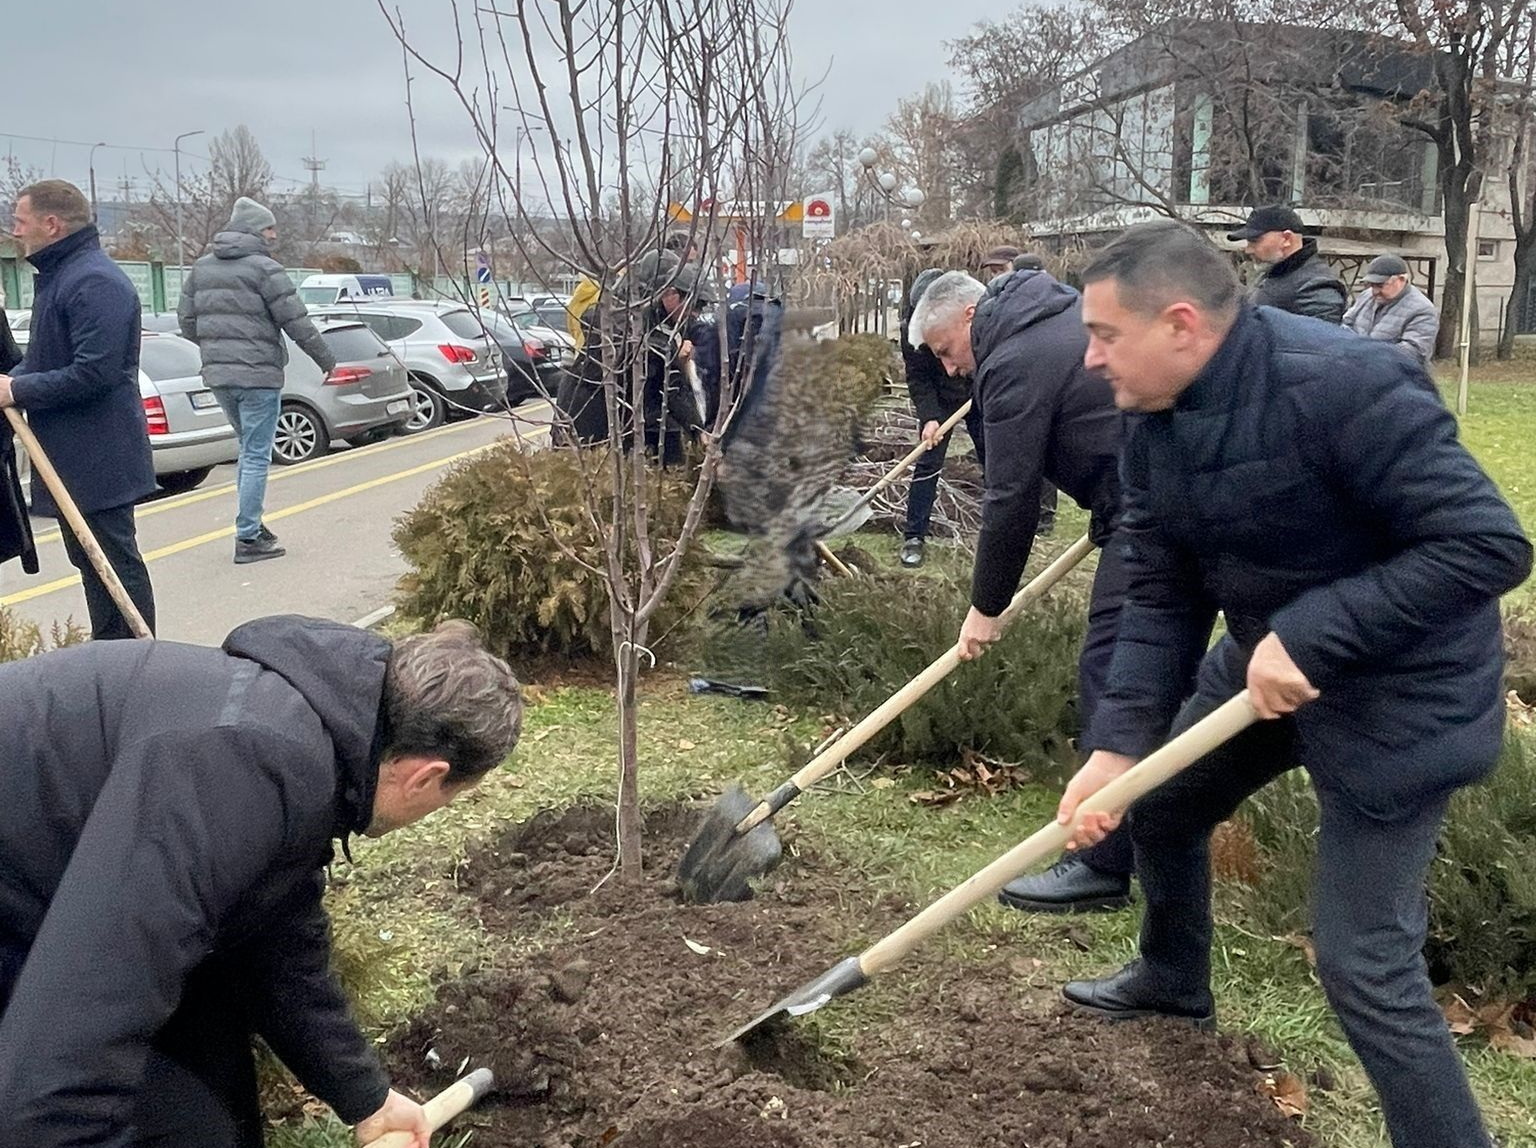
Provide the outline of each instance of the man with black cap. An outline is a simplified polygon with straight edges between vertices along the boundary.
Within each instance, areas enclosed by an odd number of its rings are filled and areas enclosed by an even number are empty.
[[[1439,313],[1434,303],[1409,281],[1409,269],[1405,261],[1397,255],[1385,254],[1374,259],[1369,265],[1363,278],[1367,286],[1344,316],[1343,325],[1364,337],[1391,343],[1423,365],[1432,357],[1440,323]]]
[[[906,523],[900,560],[908,569],[920,566],[924,559],[925,541],[951,435],[939,435],[940,427],[972,396],[969,376],[949,376],[933,352],[925,345],[914,346],[909,337],[908,326],[915,308],[931,283],[945,273],[940,268],[930,268],[919,273],[901,310],[899,335],[909,395],[917,416],[921,440],[928,448],[915,465],[909,489]],[[984,466],[985,452],[980,405],[974,403],[964,420],[979,462]]]
[[[1252,292],[1252,302],[1335,324],[1342,322],[1348,296],[1344,283],[1318,253],[1316,240],[1302,237],[1303,223],[1295,211],[1282,205],[1255,208],[1243,227],[1228,233],[1229,242],[1246,242],[1246,254],[1257,263],[1268,265],[1268,269]]]

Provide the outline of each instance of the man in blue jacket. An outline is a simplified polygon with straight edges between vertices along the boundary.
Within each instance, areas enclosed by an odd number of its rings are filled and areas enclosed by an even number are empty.
[[[25,187],[17,197],[14,233],[39,274],[26,355],[13,375],[0,375],[0,407],[15,406],[27,412],[29,423],[136,607],[152,630],[156,622],[150,579],[137,545],[134,503],[156,488],[139,383],[141,304],[129,279],[103,251],[84,194],[66,181],[48,180]],[[80,571],[94,639],[131,638],[131,630],[69,527],[61,521],[62,537],[71,563]]]
[[[1421,957],[1428,922],[1424,878],[1451,793],[1491,772],[1500,751],[1505,714],[1499,597],[1528,577],[1533,552],[1509,506],[1458,439],[1456,424],[1418,364],[1389,347],[1270,308],[1245,306],[1229,262],[1203,235],[1169,221],[1134,226],[1105,249],[1084,272],[1088,363],[1105,370],[1120,408],[1136,412],[1123,459],[1125,513],[1116,540],[1131,576],[1107,688],[1083,743],[1092,753],[1063,796],[1059,820],[1071,824],[1079,803],[1165,740],[1247,687],[1260,721],[1136,804],[1128,817],[1146,904],[1138,959],[1106,979],[1069,983],[1064,993],[1079,1008],[1117,1019],[1162,1014],[1212,1024],[1209,836],[1248,796],[1297,764],[1308,769],[1320,806],[1314,930],[1318,978],[1375,1087],[1395,1148],[1487,1148],[1489,1142]],[[1085,813],[1073,832],[1077,844],[1100,840],[1117,818]],[[1202,625],[1213,607],[1224,611],[1228,633],[1207,653]],[[1184,705],[1181,685],[1198,664],[1197,693]]]
[[[0,780],[0,1143],[9,1148],[260,1148],[264,1137],[250,1037],[258,1033],[307,1088],[356,1129],[360,1144],[393,1130],[410,1133],[411,1148],[428,1148],[421,1107],[393,1090],[330,968],[328,922],[321,896],[333,838],[382,835],[423,818],[469,790],[512,751],[520,730],[521,693],[509,666],[483,649],[472,627],[460,621],[392,642],[364,630],[324,620],[274,616],[243,624],[217,649],[155,641],[90,644],[0,666],[0,730],[7,731]]]

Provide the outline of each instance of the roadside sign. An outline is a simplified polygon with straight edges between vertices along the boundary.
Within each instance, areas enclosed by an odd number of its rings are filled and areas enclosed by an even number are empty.
[[[803,238],[824,238],[829,239],[835,237],[835,211],[832,195],[828,194],[808,196],[804,201],[802,229]]]

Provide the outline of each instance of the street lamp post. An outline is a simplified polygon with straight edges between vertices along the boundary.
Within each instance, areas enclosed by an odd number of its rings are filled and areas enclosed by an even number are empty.
[[[184,139],[203,134],[203,129],[183,133],[175,137],[173,148],[175,155],[175,185],[176,263],[179,271],[184,262],[184,246],[182,224],[182,195],[179,144]]]
[[[91,221],[94,225],[98,220],[98,207],[96,179],[94,165],[94,154],[96,149],[102,146],[108,146],[103,142],[97,142],[91,146],[88,163],[91,209]]]

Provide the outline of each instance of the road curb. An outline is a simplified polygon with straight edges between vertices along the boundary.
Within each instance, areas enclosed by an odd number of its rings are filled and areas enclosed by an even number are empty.
[[[357,619],[351,624],[356,627],[364,629],[370,629],[394,614],[396,607],[392,605],[388,605],[373,611]]]

